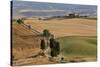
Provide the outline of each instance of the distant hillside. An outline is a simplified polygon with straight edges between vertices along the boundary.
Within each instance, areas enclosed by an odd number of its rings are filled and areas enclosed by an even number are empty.
[[[21,1],[13,1],[13,16],[25,16],[29,17],[34,16],[61,16],[67,13],[74,12],[84,15],[96,16],[97,14],[97,6],[95,5],[80,5],[76,4],[78,5],[72,4],[64,4],[54,3],[50,3],[36,2]]]

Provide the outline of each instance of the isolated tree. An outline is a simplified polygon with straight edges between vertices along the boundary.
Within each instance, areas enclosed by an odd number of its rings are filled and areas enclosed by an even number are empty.
[[[50,38],[50,46],[51,50],[54,49],[55,41],[55,39],[54,38]]]
[[[25,22],[21,19],[18,19],[16,22],[19,24],[21,24]]]
[[[43,36],[48,37],[50,36],[50,34],[49,30],[45,29],[43,31]]]
[[[52,57],[55,57],[60,54],[60,45],[58,41],[54,41],[56,40],[52,38],[51,37],[50,42],[51,54]]]
[[[55,50],[57,55],[61,54],[60,53],[60,45],[58,41],[56,42],[55,43]]]
[[[47,46],[49,46],[49,41],[48,43],[50,35],[50,34],[49,30],[45,29],[43,31],[43,36],[46,37],[47,42]]]
[[[43,51],[45,48],[45,41],[43,40],[41,40],[41,47],[40,47]]]

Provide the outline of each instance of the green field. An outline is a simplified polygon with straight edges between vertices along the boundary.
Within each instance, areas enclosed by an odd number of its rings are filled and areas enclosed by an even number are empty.
[[[80,17],[78,18],[88,19],[93,20],[97,20],[97,17],[93,16],[90,16],[86,17]]]
[[[97,52],[97,37],[95,36],[67,36],[69,37],[64,37],[56,39],[60,42],[61,49],[61,53],[64,57],[68,59],[69,58],[78,57],[91,58],[96,58]]]

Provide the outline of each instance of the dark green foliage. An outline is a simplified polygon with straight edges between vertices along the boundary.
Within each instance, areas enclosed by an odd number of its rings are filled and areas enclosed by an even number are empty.
[[[50,42],[51,54],[52,57],[55,57],[60,54],[60,47],[59,42],[58,42],[54,40],[56,39],[52,38],[51,37]]]
[[[43,31],[43,37],[44,35],[47,39],[47,46],[48,44],[48,39],[50,42],[50,45],[51,53],[50,53],[52,57],[58,57],[56,56],[60,54],[60,47],[59,42],[55,41],[54,36],[55,35],[50,34],[48,30],[46,29],[44,30]],[[50,35],[51,36],[50,40],[49,39]],[[42,46],[42,44],[40,45]],[[42,49],[44,48],[40,48]]]
[[[55,41],[54,43],[55,43],[53,46],[53,51],[55,52],[55,56],[56,56],[60,54],[60,49],[59,42]]]
[[[43,51],[45,48],[45,41],[43,40],[41,40],[41,47],[40,47]]]
[[[54,57],[58,56],[57,55],[55,51],[53,49],[51,52],[51,56]]]
[[[59,42],[56,42],[55,45],[56,53],[59,54],[60,54],[60,47]]]
[[[24,23],[22,19],[18,19],[16,22],[19,24],[20,24]]]
[[[53,49],[55,43],[55,39],[53,38],[51,38],[50,41],[50,48]]]
[[[43,32],[43,36],[48,37],[50,36],[50,34],[48,30],[46,29],[44,29]]]

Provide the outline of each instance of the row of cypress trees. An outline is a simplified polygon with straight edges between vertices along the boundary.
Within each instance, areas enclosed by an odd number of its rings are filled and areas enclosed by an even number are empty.
[[[57,57],[60,53],[60,46],[59,42],[54,39],[54,37],[49,38],[51,39],[48,38],[52,35],[50,33],[46,28],[43,32],[43,36],[46,37],[47,41],[48,42],[48,39],[50,43],[49,46],[51,50],[50,55],[53,57]],[[45,50],[46,46],[45,41],[43,40],[41,40],[41,49],[44,50]],[[47,43],[47,44],[48,44],[48,43]]]
[[[50,48],[51,50],[50,55],[53,57],[58,57],[56,56],[60,54],[60,45],[58,41],[54,41],[56,40],[53,38],[51,38],[50,41]],[[41,40],[41,47],[39,47],[43,50],[45,50],[46,49],[46,45],[44,40]]]

